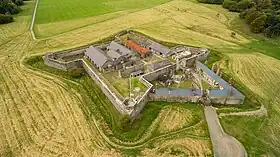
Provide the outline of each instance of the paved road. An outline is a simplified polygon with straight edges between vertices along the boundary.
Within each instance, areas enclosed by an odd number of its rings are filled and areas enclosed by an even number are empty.
[[[206,106],[204,110],[205,115],[209,130],[211,139],[213,145],[214,155],[216,157],[247,157],[247,155],[246,151],[241,143],[233,137],[226,134],[220,124],[216,111],[213,107],[207,106]]]

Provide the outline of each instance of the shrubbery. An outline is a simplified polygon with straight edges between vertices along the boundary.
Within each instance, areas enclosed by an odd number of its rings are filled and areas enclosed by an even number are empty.
[[[223,2],[223,0],[197,0],[201,3],[205,3],[212,4],[222,4]]]
[[[129,115],[123,115],[120,121],[120,126],[121,124],[122,131],[126,132],[129,131],[129,130],[131,126],[131,120]]]
[[[13,21],[13,17],[9,15],[11,15],[16,14],[20,12],[21,10],[19,6],[23,5],[24,4],[23,0],[0,0],[0,24],[3,24],[8,23]]]
[[[82,77],[85,73],[85,72],[84,68],[73,68],[69,70],[70,73],[72,77],[77,78]]]
[[[13,21],[13,17],[12,16],[0,14],[0,24],[4,24],[9,23]]]

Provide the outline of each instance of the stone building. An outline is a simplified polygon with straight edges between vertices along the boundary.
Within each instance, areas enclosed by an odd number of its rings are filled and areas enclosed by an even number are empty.
[[[212,103],[217,104],[243,104],[244,100],[245,100],[245,96],[240,92],[219,76],[216,74],[202,63],[198,61],[196,63],[196,68],[202,72],[202,76],[211,84],[219,87],[219,89],[211,89],[207,91],[207,94]]]
[[[109,59],[108,56],[106,56],[105,52],[98,48],[93,46],[90,46],[90,47],[86,49],[85,56],[85,57],[89,59],[93,65],[95,65],[98,69],[98,70],[103,72],[105,71],[113,68],[113,64],[112,60]]]
[[[126,40],[124,43],[126,47],[127,47],[131,50],[137,52],[140,57],[144,58],[150,56],[151,56],[151,51],[150,51],[147,49],[143,47],[142,47],[136,43],[131,40]]]
[[[129,60],[131,53],[131,51],[125,47],[113,41],[113,42],[110,43],[107,48],[107,51],[104,51],[97,47],[91,46],[90,47],[86,49],[85,56],[87,58],[92,62],[92,64],[96,66],[99,70],[103,72],[108,71],[119,69],[123,67],[123,64]]]
[[[155,53],[156,53],[161,56],[166,57],[170,55],[171,51],[169,48],[158,43],[154,43],[149,46],[149,50],[150,50]]]
[[[159,61],[152,63],[148,66],[148,71],[151,72],[166,66],[171,65],[171,63],[167,60],[163,60]]]

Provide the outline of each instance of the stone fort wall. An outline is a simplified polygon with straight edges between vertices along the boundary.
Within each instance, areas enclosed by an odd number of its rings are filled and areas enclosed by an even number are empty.
[[[119,99],[117,97],[107,86],[98,76],[90,67],[87,63],[82,60],[82,65],[85,70],[89,75],[96,83],[102,91],[110,101],[120,113],[124,114],[128,113],[127,112],[125,108],[124,103]]]
[[[165,95],[167,96],[163,95],[157,95],[153,93],[149,93],[149,100],[152,101],[160,101],[175,102],[191,102],[196,103],[200,101],[201,96],[175,96]]]

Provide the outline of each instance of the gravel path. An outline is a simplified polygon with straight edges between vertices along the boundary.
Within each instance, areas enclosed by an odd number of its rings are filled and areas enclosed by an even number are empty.
[[[209,130],[211,139],[213,146],[214,156],[217,157],[247,157],[247,154],[245,149],[241,143],[233,137],[226,134],[220,124],[216,111],[213,107],[207,106],[206,106],[204,110],[205,115]]]
[[[30,26],[30,30],[33,40],[36,40],[36,38],[35,34],[33,30],[34,28],[34,24],[36,16],[38,6],[39,2],[39,0],[36,0],[36,2],[32,17],[32,20]]]

